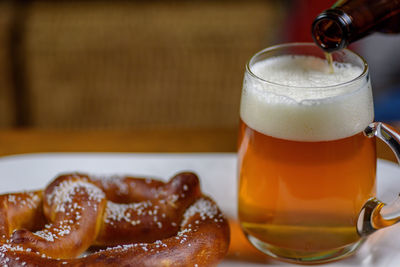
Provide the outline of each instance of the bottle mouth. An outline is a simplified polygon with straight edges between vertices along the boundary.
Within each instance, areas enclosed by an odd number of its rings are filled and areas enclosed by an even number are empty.
[[[348,36],[350,32],[351,22],[352,24],[351,18],[346,14],[339,10],[331,9],[323,12],[317,16],[312,25],[312,36],[316,44],[326,52],[331,52],[339,50],[345,48],[348,44]]]

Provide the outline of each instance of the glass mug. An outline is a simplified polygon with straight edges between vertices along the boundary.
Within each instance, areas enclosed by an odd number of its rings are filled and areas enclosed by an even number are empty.
[[[394,224],[399,220],[400,208],[396,202],[386,205],[376,199],[376,159],[375,136],[381,139],[389,145],[399,160],[400,150],[400,135],[389,126],[379,122],[373,122],[373,101],[367,63],[358,54],[346,49],[331,54],[335,62],[345,63],[335,69],[333,80],[353,70],[346,63],[358,68],[359,72],[356,76],[342,79],[339,84],[323,86],[319,85],[297,86],[296,81],[289,83],[293,76],[289,73],[275,73],[277,80],[270,81],[264,78],[262,73],[270,71],[269,67],[281,64],[274,59],[284,56],[289,61],[306,55],[320,58],[324,65],[318,66],[316,70],[327,67],[322,50],[311,43],[293,43],[275,46],[261,51],[253,56],[246,66],[241,99],[238,159],[239,181],[238,204],[238,213],[241,226],[249,241],[260,250],[269,255],[282,260],[297,263],[320,263],[342,258],[354,252],[367,236],[380,228]],[[333,76],[323,76],[318,79],[331,79]],[[288,64],[288,72],[294,64]],[[307,61],[303,67],[309,67]],[[263,65],[268,59],[270,63]]]

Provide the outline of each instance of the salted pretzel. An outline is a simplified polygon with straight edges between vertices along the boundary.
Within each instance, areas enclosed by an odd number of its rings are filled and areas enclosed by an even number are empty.
[[[201,194],[197,176],[192,173],[179,173],[167,183],[149,179],[126,177],[115,177],[101,179],[79,174],[62,175],[49,184],[44,191],[8,194],[0,196],[0,233],[1,237],[0,252],[0,264],[12,266],[119,266],[205,266],[216,264],[226,254],[229,242],[229,229],[227,222],[214,202]],[[110,246],[81,258],[75,258],[92,246]],[[27,205],[17,205],[22,202]]]

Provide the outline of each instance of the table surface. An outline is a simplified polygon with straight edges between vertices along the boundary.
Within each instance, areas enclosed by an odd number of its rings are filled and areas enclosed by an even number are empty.
[[[159,129],[155,130],[109,131],[75,131],[45,130],[16,129],[12,130],[0,130],[0,156],[28,153],[53,152],[164,152],[168,153],[173,152],[235,152],[237,147],[237,129]],[[231,243],[227,258],[233,260],[257,262],[264,263],[268,261],[268,257],[255,249],[250,245],[241,231],[238,223],[232,219],[230,220],[231,232]],[[377,147],[378,157],[389,160],[395,161],[395,158],[391,151],[381,141],[377,141]]]

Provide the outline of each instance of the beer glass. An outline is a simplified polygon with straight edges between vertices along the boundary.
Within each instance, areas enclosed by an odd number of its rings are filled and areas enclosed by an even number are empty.
[[[367,62],[357,54],[346,49],[332,53],[336,66],[334,72],[330,75],[322,49],[310,43],[293,43],[275,46],[261,51],[254,55],[246,66],[241,99],[238,159],[239,180],[238,213],[241,226],[249,241],[260,250],[269,255],[282,260],[298,263],[320,263],[342,258],[354,252],[367,236],[376,230],[393,224],[399,220],[400,207],[396,201],[387,205],[376,199],[376,159],[375,136],[387,143],[400,159],[400,135],[389,126],[379,122],[373,122],[373,102]],[[310,67],[318,75],[301,82],[297,79]],[[301,70],[293,74],[292,70],[300,65]],[[352,72],[357,73],[353,77],[347,75]],[[337,81],[332,85],[324,81]],[[273,72],[271,77],[263,75]]]

